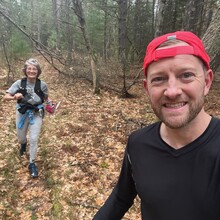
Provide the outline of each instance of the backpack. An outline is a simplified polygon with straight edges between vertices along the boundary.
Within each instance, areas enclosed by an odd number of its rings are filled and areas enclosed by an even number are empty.
[[[45,96],[42,90],[41,89],[41,80],[37,78],[36,81],[34,89],[35,93],[41,98],[42,103],[44,102]],[[25,96],[27,92],[26,88],[27,82],[27,78],[22,78],[21,81],[20,89],[16,91],[18,92],[15,93],[20,93],[24,96]],[[18,100],[18,103],[22,102],[20,101],[22,100]]]

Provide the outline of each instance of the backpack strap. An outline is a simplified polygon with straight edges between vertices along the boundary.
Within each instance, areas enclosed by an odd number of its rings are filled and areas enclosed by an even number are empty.
[[[20,93],[24,96],[25,96],[27,92],[26,87],[27,82],[27,78],[22,78],[21,81],[20,87],[16,92],[16,93]],[[21,101],[21,99],[17,100],[17,103],[20,103]]]
[[[41,98],[42,103],[43,103],[45,99],[45,95],[41,89],[41,80],[37,78],[36,81],[34,89],[35,93]],[[27,92],[26,88],[27,82],[27,78],[22,78],[21,81],[20,87],[19,91],[18,89],[16,93],[22,93],[23,96],[25,96]],[[20,100],[16,101],[19,103],[22,101]]]
[[[42,104],[44,102],[45,96],[45,95],[41,89],[41,80],[37,78],[36,80],[35,87],[34,89],[36,94],[41,98]]]
[[[20,87],[24,89],[26,89],[27,79],[28,78],[22,78],[21,81]]]

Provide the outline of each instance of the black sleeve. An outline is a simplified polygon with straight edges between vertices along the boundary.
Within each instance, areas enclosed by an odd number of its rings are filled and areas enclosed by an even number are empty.
[[[126,150],[120,175],[117,183],[112,192],[108,198],[105,203],[96,214],[93,220],[120,220],[131,206],[132,206],[135,196],[136,197],[137,193],[135,188],[135,184],[132,176],[132,172],[131,165],[129,161],[127,150]]]

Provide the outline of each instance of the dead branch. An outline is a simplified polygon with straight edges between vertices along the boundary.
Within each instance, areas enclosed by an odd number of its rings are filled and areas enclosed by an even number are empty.
[[[132,83],[126,87],[126,90],[128,90],[136,83],[140,76],[140,72],[141,74],[143,72],[143,68],[141,68],[138,72],[134,79]]]
[[[42,55],[51,66],[59,72],[62,73],[62,72],[54,63],[54,59],[58,61],[60,64],[65,65],[65,59],[58,54],[53,52],[47,47],[43,44],[35,39],[32,35],[28,33],[22,28],[18,25],[5,13],[3,8],[1,6],[0,10],[0,14],[5,18],[11,23],[20,31],[33,42],[35,43],[34,46],[37,51]],[[46,54],[50,59],[50,60],[44,55]]]

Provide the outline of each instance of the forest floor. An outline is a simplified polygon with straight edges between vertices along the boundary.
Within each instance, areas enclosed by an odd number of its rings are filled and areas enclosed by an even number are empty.
[[[58,74],[44,62],[42,66],[43,72],[41,79],[47,82],[50,92],[50,96],[55,102],[62,101],[60,106],[54,114],[45,114],[36,163],[39,171],[39,176],[36,180],[31,178],[28,171],[28,155],[19,157],[19,146],[16,139],[15,126],[15,102],[3,102],[2,98],[7,86],[5,84],[6,76],[2,70],[0,74],[0,152],[0,219],[21,220],[64,220],[91,220],[94,215],[111,192],[119,174],[128,135],[133,131],[156,120],[145,95],[141,80],[131,89],[130,93],[135,94],[135,98],[124,99],[109,91],[102,90],[100,95],[94,95],[91,84],[86,81],[68,78]],[[220,81],[216,79],[206,100],[206,108],[209,113],[218,117],[220,116],[220,109],[219,92]],[[139,202],[137,198],[135,203],[123,219],[128,220],[140,220]]]

